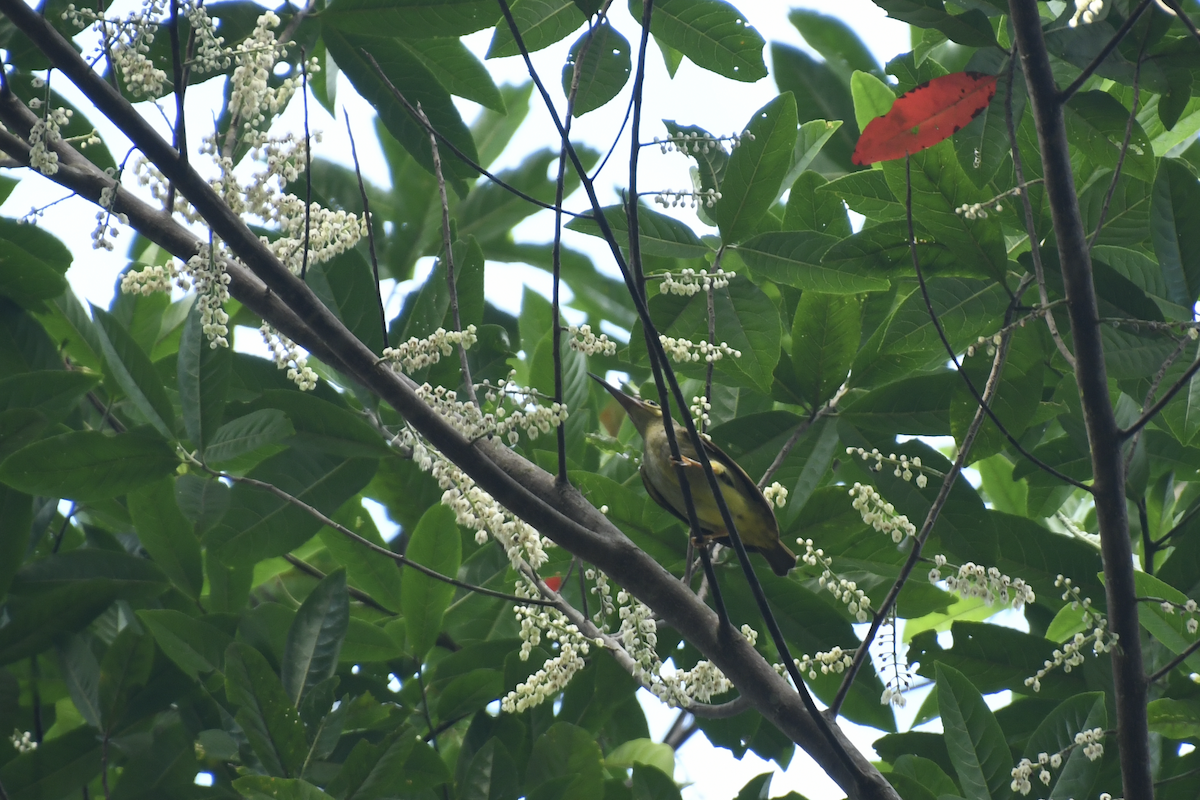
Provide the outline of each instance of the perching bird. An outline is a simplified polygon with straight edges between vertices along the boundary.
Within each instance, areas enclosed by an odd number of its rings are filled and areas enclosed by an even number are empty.
[[[740,538],[748,550],[763,554],[775,573],[782,576],[795,566],[796,557],[780,540],[778,524],[770,504],[746,472],[714,444],[704,438],[703,444]],[[629,396],[593,374],[588,373],[614,396],[625,410],[645,444],[640,474],[648,494],[655,502],[686,523],[688,518],[676,467],[672,461],[661,409],[657,404]],[[702,534],[706,541],[728,539],[728,534],[706,476],[685,427],[672,420],[677,441]]]

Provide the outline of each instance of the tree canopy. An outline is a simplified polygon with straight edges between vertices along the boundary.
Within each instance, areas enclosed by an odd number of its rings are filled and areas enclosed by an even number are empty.
[[[799,746],[852,798],[1194,798],[1199,784],[1200,424],[1196,303],[1200,296],[1200,30],[1177,1],[874,0],[912,30],[912,50],[881,66],[844,22],[799,8],[788,17],[817,55],[769,40],[725,0],[329,0],[271,11],[247,0],[153,0],[127,16],[65,3],[0,0],[0,202],[22,181],[50,181],[96,204],[96,248],[127,226],[137,233],[111,306],[84,308],[65,280],[72,252],[29,220],[0,220],[0,798],[510,799],[678,799],[673,749],[698,730],[718,746],[787,764]],[[688,535],[695,504],[668,510],[639,475],[643,442],[617,401],[587,373],[617,378],[681,422],[670,457],[702,487],[719,487],[726,453],[762,491],[799,565],[782,578],[746,548],[723,501],[724,538],[705,544]],[[706,69],[715,81],[773,81],[779,92],[750,118],[708,131],[685,119],[660,122],[643,97],[647,58]],[[360,142],[377,138],[387,177],[324,157],[312,131],[276,124],[287,106],[320,104],[336,117],[339,74],[377,110],[375,126],[346,122]],[[551,299],[526,289],[518,315],[499,309],[483,290],[488,268],[521,262],[552,276]],[[627,134],[606,153],[575,143],[571,124],[600,107],[627,108]],[[645,193],[638,167],[656,147],[688,158],[692,185]],[[556,144],[492,170],[528,113],[552,124]],[[665,741],[651,740],[638,689],[681,711]],[[898,729],[893,709],[927,686],[917,722],[939,719],[944,733]],[[424,257],[437,263],[391,315],[379,283],[411,280]],[[183,114],[189,86],[222,85],[224,99],[204,117]],[[487,59],[516,56],[530,64],[527,84],[497,85]],[[573,41],[560,74],[538,74],[528,53]],[[537,213],[554,219],[549,242],[518,242],[512,228]],[[841,733],[844,720],[883,731],[869,758]],[[261,331],[270,360],[228,346],[237,326]],[[369,511],[375,503],[401,530],[386,542]],[[482,62],[461,38],[495,29]],[[603,206],[599,181],[619,183],[623,202]],[[105,141],[90,121],[103,118],[129,141]],[[581,252],[581,236],[602,243],[605,264]],[[766,798],[770,776],[759,776],[741,794]],[[1007,690],[1012,702],[992,711],[984,697]],[[465,120],[455,98],[481,108]]]

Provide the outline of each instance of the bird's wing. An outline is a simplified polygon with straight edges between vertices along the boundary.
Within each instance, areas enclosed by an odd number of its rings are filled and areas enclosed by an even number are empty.
[[[661,494],[653,485],[648,476],[644,466],[639,471],[644,486],[651,499],[658,505],[686,524],[690,524],[686,516],[674,508]]]
[[[703,446],[711,461],[718,481],[734,489],[742,489],[739,493],[749,498],[764,511],[769,519],[774,520],[774,510],[755,483],[750,477],[735,461],[709,440],[703,438]]]

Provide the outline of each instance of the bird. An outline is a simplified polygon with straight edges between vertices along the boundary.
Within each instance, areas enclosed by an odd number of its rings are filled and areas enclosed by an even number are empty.
[[[736,462],[703,435],[702,443],[740,538],[747,550],[762,554],[777,575],[784,576],[796,565],[796,557],[780,540],[778,525],[771,504],[754,482]],[[652,500],[685,523],[689,522],[676,466],[672,460],[661,408],[654,402],[631,397],[594,374],[588,373],[619,402],[644,441],[644,452],[639,472],[646,490]],[[728,534],[713,493],[686,428],[672,419],[676,439],[704,542],[728,539]]]

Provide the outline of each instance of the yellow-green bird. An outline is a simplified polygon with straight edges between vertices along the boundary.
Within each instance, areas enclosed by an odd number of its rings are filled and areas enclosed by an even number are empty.
[[[703,444],[740,538],[747,549],[762,554],[777,575],[784,576],[796,563],[796,557],[780,540],[778,525],[771,505],[746,472],[714,444],[704,438]],[[634,398],[615,388],[594,374],[588,374],[597,381],[621,404],[645,443],[640,475],[648,494],[655,502],[686,523],[688,519],[677,469],[672,460],[661,408],[655,403]],[[728,534],[714,496],[686,428],[671,419],[703,537],[707,541],[727,539]]]

